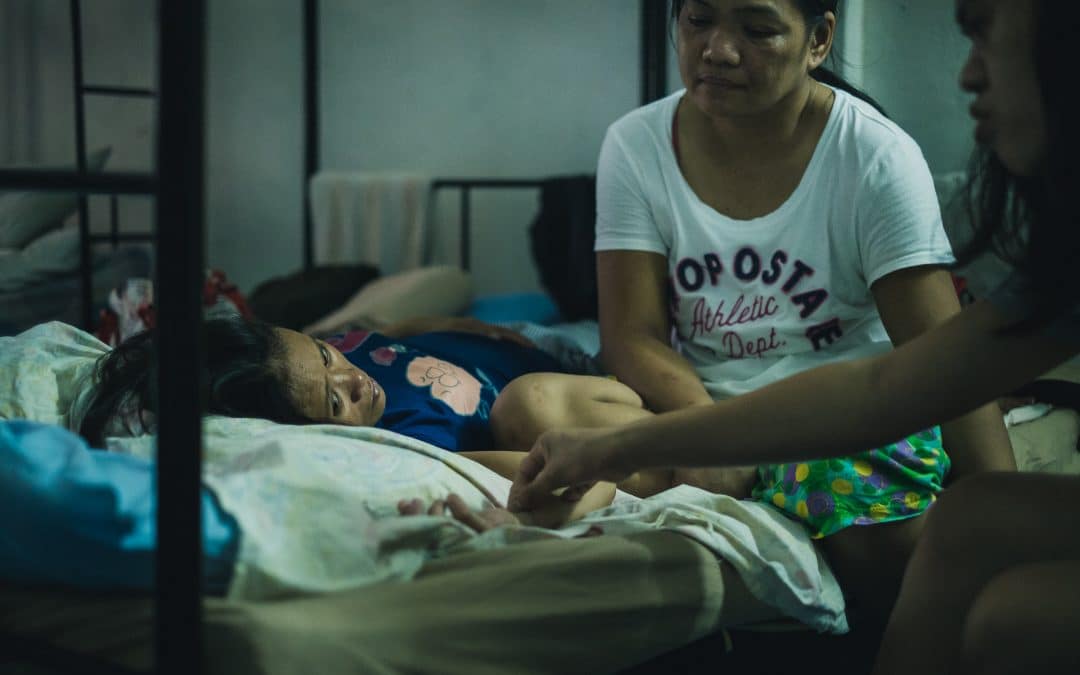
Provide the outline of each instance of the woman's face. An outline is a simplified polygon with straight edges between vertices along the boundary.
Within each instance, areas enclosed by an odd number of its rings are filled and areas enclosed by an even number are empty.
[[[373,426],[381,417],[385,408],[385,392],[368,374],[353,365],[336,349],[327,343],[288,329],[274,328],[285,348],[285,354],[279,365],[283,379],[287,384],[294,404],[300,413],[314,422],[359,426]]]
[[[678,55],[681,76],[689,97],[704,113],[712,117],[755,115],[770,110],[806,82],[808,72],[819,65],[828,54],[836,17],[827,13],[826,31],[818,31],[812,47],[804,18],[793,0],[687,0],[678,18]]]
[[[991,149],[1011,172],[1020,176],[1029,176],[1040,172],[1047,153],[1046,125],[1035,63],[1036,16],[1034,0],[957,0],[957,17],[962,29],[971,41],[971,50],[960,76],[961,87],[976,97],[969,110],[977,122],[976,141]]]

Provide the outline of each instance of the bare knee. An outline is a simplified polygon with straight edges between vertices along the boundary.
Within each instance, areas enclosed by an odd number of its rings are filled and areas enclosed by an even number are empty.
[[[961,657],[967,673],[1017,673],[1028,672],[1034,667],[1060,665],[1060,657],[1056,656],[1052,639],[1047,639],[1060,629],[1060,621],[1055,619],[1053,610],[1038,600],[1038,592],[1033,599],[1032,587],[1038,583],[1027,570],[1021,568],[1001,573],[983,588],[972,605],[964,622],[961,645]],[[1071,634],[1064,652],[1073,653]]]
[[[944,491],[927,512],[924,531],[921,538],[923,546],[939,560],[966,560],[979,551],[984,550],[986,544],[996,541],[1000,537],[999,522],[987,509],[992,509],[1001,493],[994,474],[984,474],[962,479]]]
[[[497,446],[501,449],[528,450],[543,431],[557,427],[563,415],[559,413],[564,403],[565,395],[557,381],[543,373],[533,373],[516,378],[503,388],[492,407],[490,418],[491,429]]]

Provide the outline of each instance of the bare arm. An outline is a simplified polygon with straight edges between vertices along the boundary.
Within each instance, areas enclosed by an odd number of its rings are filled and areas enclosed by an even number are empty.
[[[902,270],[885,276],[871,287],[880,315],[894,345],[899,346],[945,322],[961,310],[948,272],[937,267],[919,267]],[[1016,469],[1014,454],[999,409],[992,402],[942,424],[943,444],[953,463],[950,480],[981,471],[1007,471]]]
[[[1005,321],[993,306],[984,301],[976,304],[932,330],[877,358],[831,365],[809,371],[742,396],[707,407],[663,415],[619,429],[612,433],[626,444],[617,456],[636,468],[666,465],[669,461],[693,465],[802,461],[819,457],[842,456],[887,443],[941,421],[954,419],[1025,383],[1076,353],[1076,347],[1041,336],[1001,333]],[[668,447],[662,455],[650,453],[649,447]]]
[[[604,367],[641,396],[647,408],[656,412],[670,411],[695,405],[710,404],[712,400],[693,368],[670,347],[670,323],[667,304],[667,262],[663,255],[634,251],[605,251],[597,254],[601,359]]]
[[[544,434],[522,462],[509,499],[515,508],[527,509],[535,498],[563,485],[578,486],[596,479],[617,481],[639,469],[677,465],[700,466],[792,462],[847,455],[892,441],[941,421],[955,419],[1034,378],[1078,352],[1076,346],[1039,335],[1002,332],[1005,321],[993,306],[983,300],[959,313],[945,323],[878,357],[820,367],[714,405],[672,412],[609,431]]]

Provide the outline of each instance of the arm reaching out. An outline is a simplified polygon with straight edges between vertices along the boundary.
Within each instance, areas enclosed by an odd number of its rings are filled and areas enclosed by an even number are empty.
[[[945,323],[879,357],[830,365],[803,373],[742,396],[711,405],[664,414],[607,432],[563,432],[544,434],[522,463],[508,500],[512,509],[524,509],[556,488],[570,486],[570,497],[594,480],[618,480],[639,469],[676,465],[691,466],[779,463],[846,455],[893,441],[932,424],[953,419],[1034,378],[1073,355],[1077,347],[1037,334],[1007,333],[1005,318],[985,300],[963,311]]]

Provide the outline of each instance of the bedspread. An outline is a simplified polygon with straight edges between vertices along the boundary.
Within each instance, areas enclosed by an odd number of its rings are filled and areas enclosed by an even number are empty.
[[[653,530],[673,530],[697,540],[733,566],[754,596],[820,631],[843,632],[847,629],[842,596],[837,581],[803,529],[766,506],[682,486],[642,500],[624,496],[614,504],[558,531],[533,527],[502,527],[479,535],[446,516],[398,517],[395,506],[400,499],[416,497],[429,501],[456,491],[474,508],[505,499],[511,482],[466,458],[386,430],[330,426],[290,427],[260,420],[207,418],[204,480],[217,494],[225,510],[238,519],[243,535],[230,598],[258,599],[354,588],[382,581],[411,579],[429,559],[546,539],[576,537],[597,524],[608,535],[625,535]],[[150,436],[133,439],[110,439],[110,449],[144,455],[154,452]]]

